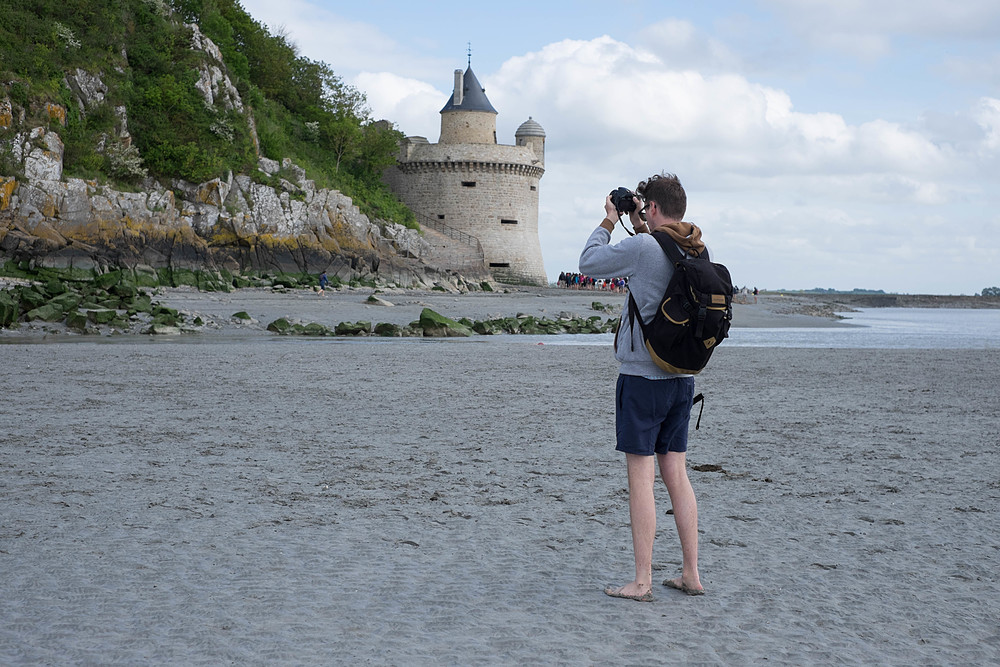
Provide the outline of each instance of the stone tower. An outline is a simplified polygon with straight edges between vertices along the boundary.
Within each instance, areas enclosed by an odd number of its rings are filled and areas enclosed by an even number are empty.
[[[413,210],[421,224],[444,225],[477,239],[482,247],[487,269],[500,282],[540,285],[547,284],[538,235],[538,185],[544,170],[544,129],[530,117],[518,129],[515,135],[516,145],[497,144],[495,111],[470,66],[466,71],[455,70],[453,94],[441,111],[441,132],[438,144],[430,144],[425,137],[407,137],[401,145],[396,167],[386,171],[385,180],[401,200]]]

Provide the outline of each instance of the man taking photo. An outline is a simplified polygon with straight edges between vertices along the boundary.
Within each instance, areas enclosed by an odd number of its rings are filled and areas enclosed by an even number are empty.
[[[653,361],[645,345],[641,328],[629,318],[627,306],[623,311],[615,341],[615,355],[620,364],[616,390],[616,449],[625,453],[629,493],[629,506],[635,564],[635,580],[622,586],[610,586],[604,590],[608,596],[652,602],[652,551],[656,528],[654,485],[657,464],[669,494],[682,551],[682,575],[662,583],[691,595],[704,595],[698,571],[697,501],[686,471],[687,433],[694,392],[694,376],[665,372]],[[629,290],[643,321],[651,321],[674,270],[662,247],[650,234],[654,231],[667,233],[681,251],[690,257],[698,257],[705,249],[698,226],[683,221],[687,203],[685,190],[674,174],[657,174],[640,183],[630,198],[606,197],[605,218],[589,237],[580,259],[580,272],[598,278],[627,277]],[[625,211],[636,233],[615,245],[610,244],[612,231]]]

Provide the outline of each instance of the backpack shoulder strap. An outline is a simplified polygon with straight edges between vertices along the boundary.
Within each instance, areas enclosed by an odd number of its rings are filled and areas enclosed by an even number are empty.
[[[634,332],[635,320],[639,323],[644,339],[646,338],[646,324],[643,320],[637,304],[630,290],[627,303],[630,331],[631,349],[634,350]],[[616,338],[617,341],[617,333]]]
[[[676,244],[669,235],[663,232],[652,232],[651,235],[659,244],[670,261],[674,264],[686,258],[686,255],[678,248]],[[700,259],[710,260],[707,246],[697,258]]]

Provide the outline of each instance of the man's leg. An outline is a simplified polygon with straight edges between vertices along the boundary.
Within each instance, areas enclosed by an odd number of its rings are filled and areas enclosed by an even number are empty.
[[[675,580],[677,587],[698,590],[702,589],[698,568],[698,522],[696,497],[686,472],[686,454],[682,452],[669,452],[657,456],[662,477],[667,487],[672,504],[673,512],[682,550],[682,575],[679,580]]]
[[[628,596],[641,596],[651,591],[651,572],[652,550],[655,536],[656,522],[654,493],[655,465],[653,457],[626,453],[629,494],[629,508],[635,564],[635,580],[617,591]]]

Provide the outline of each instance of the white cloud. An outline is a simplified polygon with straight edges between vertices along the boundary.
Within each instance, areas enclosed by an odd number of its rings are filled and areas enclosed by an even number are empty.
[[[983,128],[985,135],[982,145],[984,153],[988,153],[995,159],[1000,153],[1000,99],[990,98],[983,98],[979,102],[975,111],[975,118],[978,124]]]
[[[978,54],[974,57],[962,56],[952,56],[945,58],[938,68],[940,75],[948,79],[957,79],[978,86],[986,85],[994,90],[1000,90],[1000,53],[994,52],[992,53]]]
[[[701,32],[690,22],[677,19],[668,19],[649,26],[639,32],[639,42],[655,54],[672,69],[693,69],[700,72],[717,71],[733,71],[742,67],[739,59],[725,44]]]
[[[1000,6],[993,0],[955,0],[945,3],[934,0],[843,0],[832,2],[828,0],[763,0],[763,4],[775,10],[800,26],[812,31],[823,30],[846,33],[892,32],[934,37],[955,37],[962,38],[994,36],[1000,31]]]
[[[926,138],[913,131],[908,131],[895,124],[880,120],[875,120],[859,126],[855,132],[856,155],[861,161],[861,165],[880,171],[891,171],[897,173],[936,175],[947,165],[947,160],[940,150]]]
[[[401,132],[409,136],[417,135],[426,137],[432,142],[436,142],[440,131],[439,112],[447,100],[448,96],[425,82],[385,72],[374,73],[362,72],[351,81],[352,85],[365,92],[369,105],[372,109],[374,118],[391,120]]]
[[[886,55],[891,51],[893,36],[906,35],[935,40],[950,39],[994,39],[1000,36],[1000,5],[993,0],[953,0],[947,3],[936,0],[840,0],[833,2],[826,0],[764,0],[763,4],[785,18],[791,28],[809,42],[839,50],[864,59],[872,59]]]
[[[483,78],[491,100],[509,127],[511,138],[500,132],[501,142],[512,142],[513,128],[531,114],[547,131],[547,173],[542,182],[540,232],[548,274],[575,269],[580,244],[602,215],[603,195],[618,184],[632,187],[643,177],[664,169],[678,173],[690,192],[689,215],[705,227],[706,236],[743,276],[786,275],[783,285],[870,286],[904,290],[910,286],[880,268],[879,254],[886,246],[900,248],[899,239],[908,239],[913,220],[976,191],[967,181],[970,155],[952,146],[942,146],[917,129],[878,119],[853,125],[836,113],[797,113],[788,94],[735,74],[706,75],[690,69],[675,70],[650,51],[604,37],[588,41],[566,40],[506,61],[497,73]],[[973,151],[996,150],[1000,137],[1000,104],[990,98],[978,104],[974,115],[985,141],[972,144]],[[915,239],[912,246],[933,255],[934,242]],[[732,208],[712,207],[709,201],[727,201]]]
[[[550,141],[553,150],[600,157],[614,162],[629,152],[670,156],[670,161],[707,171],[741,172],[765,175],[893,170],[912,175],[932,173],[948,163],[948,156],[921,134],[892,123],[876,120],[853,128],[835,113],[796,113],[788,94],[733,74],[703,75],[695,70],[673,70],[651,53],[603,37],[587,42],[568,40],[547,46],[543,50],[507,61],[488,81],[494,105],[520,122],[530,114],[553,132]]]
[[[301,54],[313,60],[321,60],[329,64],[338,74],[350,76],[359,71],[390,71],[403,76],[432,77],[442,68],[442,62],[427,56],[423,52],[401,44],[378,28],[376,23],[352,21],[326,9],[319,3],[306,0],[241,0],[244,9],[274,34],[283,26]]]

